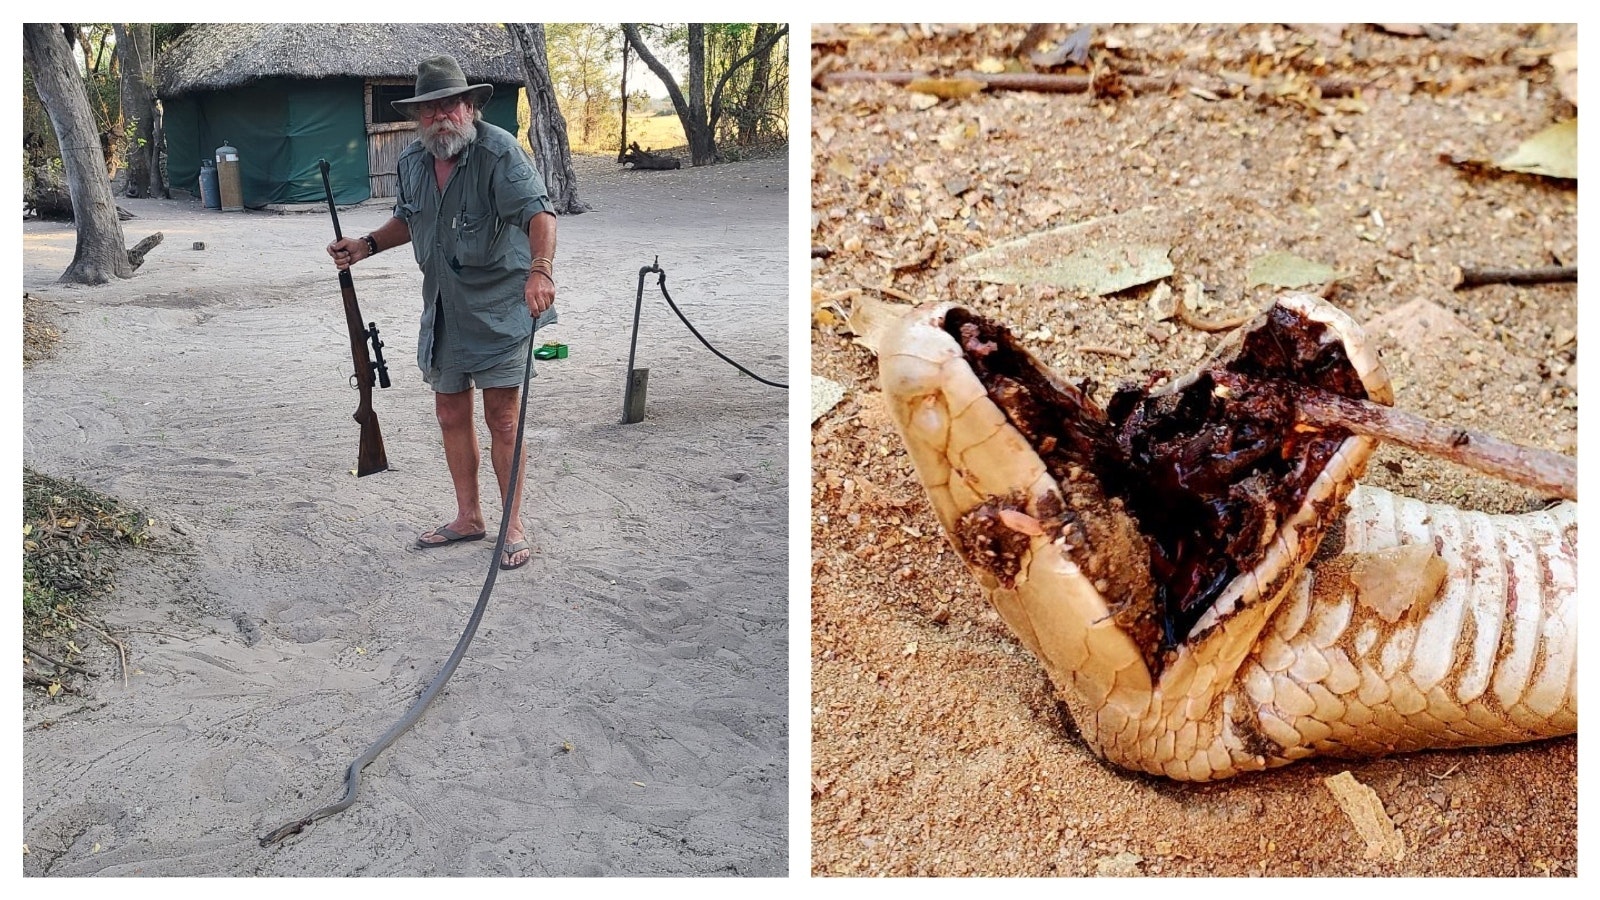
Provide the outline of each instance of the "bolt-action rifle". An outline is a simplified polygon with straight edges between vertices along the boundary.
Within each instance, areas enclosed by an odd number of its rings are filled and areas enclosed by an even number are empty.
[[[352,380],[360,393],[359,403],[353,417],[361,426],[357,476],[363,476],[387,470],[388,466],[378,420],[372,405],[372,393],[375,379],[384,389],[390,387],[390,380],[381,350],[383,346],[375,321],[362,327],[362,317],[349,269],[339,270],[339,279],[355,371]],[[336,239],[343,239],[329,179],[329,163],[323,159],[318,162],[324,184]],[[372,348],[372,356],[368,352],[369,340]]]

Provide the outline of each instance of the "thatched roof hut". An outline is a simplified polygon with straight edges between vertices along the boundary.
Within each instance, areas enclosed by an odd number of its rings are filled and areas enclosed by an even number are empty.
[[[494,84],[496,93],[483,114],[490,122],[515,131],[517,91],[522,85],[521,61],[503,27],[493,24],[271,24],[194,25],[167,49],[158,65],[158,95],[164,103],[169,183],[179,186],[196,184],[201,160],[211,158],[224,142],[238,148],[245,206],[307,202],[324,199],[317,160],[327,158],[337,201],[344,203],[394,195],[394,160],[413,137],[413,125],[392,111],[390,101],[411,96],[417,61],[427,56],[447,52],[459,61],[470,82]]]

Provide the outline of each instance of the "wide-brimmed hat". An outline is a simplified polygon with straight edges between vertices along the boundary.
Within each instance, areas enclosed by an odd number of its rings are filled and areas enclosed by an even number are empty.
[[[411,99],[391,101],[392,108],[403,115],[415,118],[416,108],[421,104],[467,93],[471,102],[480,107],[489,100],[493,93],[493,86],[489,84],[469,85],[465,76],[456,59],[448,55],[439,55],[424,59],[418,64],[414,95]]]

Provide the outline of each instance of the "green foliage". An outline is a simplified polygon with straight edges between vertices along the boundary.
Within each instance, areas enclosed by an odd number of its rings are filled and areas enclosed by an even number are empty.
[[[722,92],[722,116],[718,123],[718,146],[734,144],[745,145],[785,140],[787,135],[788,95],[788,35],[775,43],[762,57],[746,62],[732,73]],[[774,32],[776,25],[761,26],[751,23],[707,24],[706,39],[706,78],[709,89],[720,82],[731,67],[756,47],[759,40]]]
[[[547,56],[558,103],[567,122],[569,143],[576,149],[614,148],[620,131],[620,111],[617,96],[619,73],[614,70],[620,58],[622,40],[620,26],[603,24],[554,23],[546,25]]]
[[[106,547],[117,545],[139,546],[146,538],[145,520],[141,513],[122,506],[118,501],[69,480],[55,478],[23,468],[23,610],[25,630],[37,633],[47,630],[60,613],[70,615],[84,601],[110,591],[113,582],[100,556]]]

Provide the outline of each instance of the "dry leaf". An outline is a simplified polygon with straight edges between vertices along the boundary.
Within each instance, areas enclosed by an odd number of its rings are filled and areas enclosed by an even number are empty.
[[[921,78],[907,82],[906,89],[919,94],[929,95],[942,99],[963,99],[984,90],[985,86],[983,82],[972,79],[956,78]]]
[[[1398,861],[1404,857],[1405,841],[1384,810],[1381,800],[1373,789],[1358,780],[1347,770],[1323,780],[1325,784],[1366,845],[1366,859],[1388,858]]]
[[[1295,31],[1311,36],[1324,46],[1337,47],[1343,43],[1343,32],[1348,23],[1307,23],[1305,24],[1290,24],[1288,27]]]
[[[841,401],[845,394],[845,389],[843,385],[821,376],[811,376],[811,420],[813,424]]]
[[[855,299],[846,313],[846,326],[856,336],[854,341],[877,355],[888,329],[914,308],[909,304],[888,302],[863,294]]]
[[[1286,288],[1296,288],[1314,285],[1322,285],[1343,277],[1330,266],[1302,258],[1286,252],[1274,252],[1255,260],[1251,266],[1247,287],[1253,287],[1263,284]]]
[[[1503,170],[1577,180],[1577,120],[1572,119],[1549,126],[1524,142],[1508,156],[1494,163]]]
[[[1169,246],[1116,235],[1117,227],[1128,223],[1121,215],[1050,229],[989,248],[966,258],[961,262],[972,278],[991,283],[1025,285],[1052,285],[1094,296],[1102,296],[1172,275]]]
[[[47,689],[48,696],[55,697],[61,692],[62,688],[59,682],[52,682]]]
[[[1143,861],[1143,857],[1128,851],[1123,851],[1116,854],[1098,858],[1095,862],[1095,875],[1099,877],[1138,877],[1141,873],[1139,867]]]
[[[975,71],[986,74],[995,74],[1005,72],[1005,63],[997,58],[991,57],[986,57],[978,62],[974,67]]]

